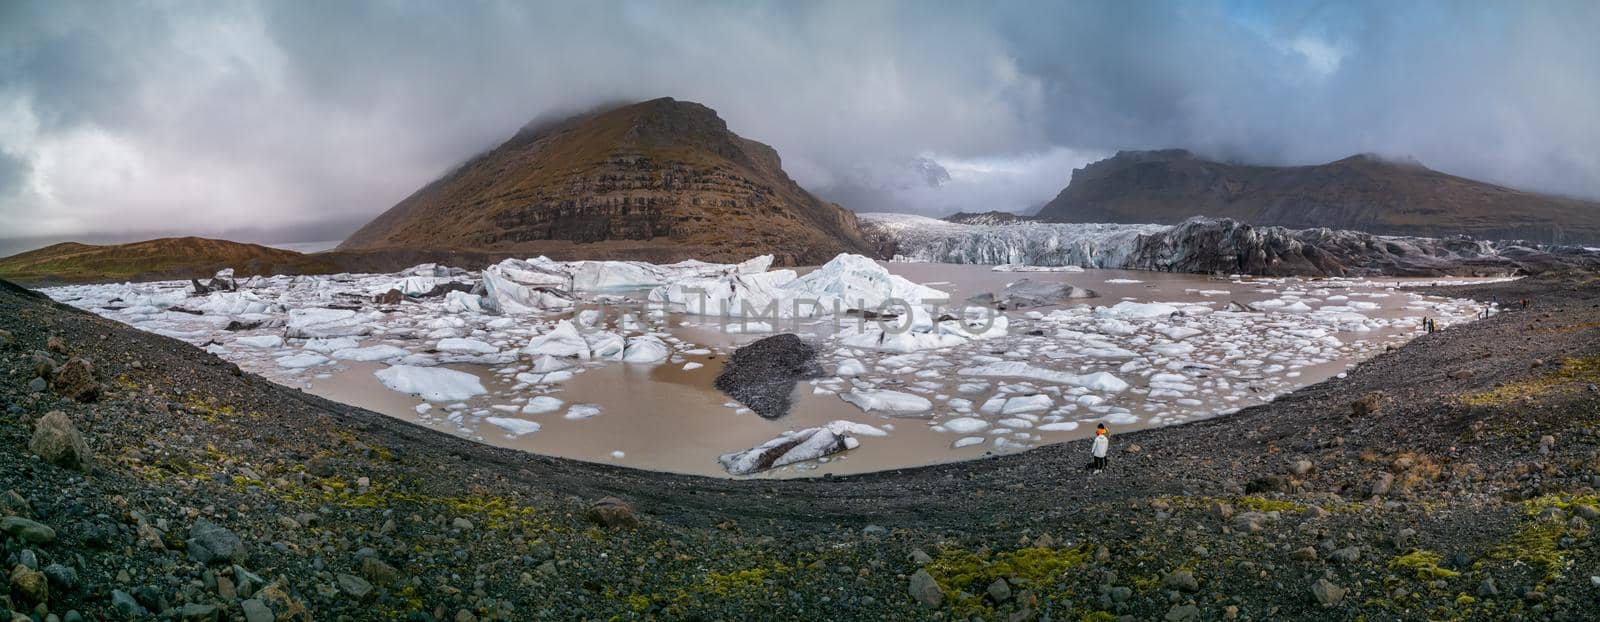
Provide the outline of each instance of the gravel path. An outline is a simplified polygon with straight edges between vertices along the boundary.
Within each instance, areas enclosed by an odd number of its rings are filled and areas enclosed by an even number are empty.
[[[1600,473],[1600,282],[1581,274],[1449,290],[1445,295],[1532,301],[1532,307],[1424,337],[1363,364],[1349,374],[1224,418],[1114,436],[1110,470],[1089,474],[1087,441],[1043,447],[1023,454],[891,472],[800,480],[723,480],[661,474],[538,456],[484,446],[272,384],[191,346],[76,311],[0,281],[0,509],[7,575],[0,605],[39,619],[449,619],[1255,619],[1593,619],[1600,594],[1600,548],[1592,536]]]

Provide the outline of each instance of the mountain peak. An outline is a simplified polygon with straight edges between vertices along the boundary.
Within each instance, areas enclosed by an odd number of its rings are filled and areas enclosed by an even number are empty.
[[[508,251],[564,257],[609,257],[669,261],[685,259],[738,260],[769,252],[785,263],[819,262],[840,252],[863,252],[868,248],[851,213],[809,194],[784,173],[775,149],[732,133],[716,111],[702,104],[667,97],[606,107],[565,118],[531,122],[503,145],[479,156],[418,191],[352,235],[339,248],[346,250],[399,247]]]

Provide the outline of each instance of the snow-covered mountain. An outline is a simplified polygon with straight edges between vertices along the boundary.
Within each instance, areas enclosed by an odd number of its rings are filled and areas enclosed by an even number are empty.
[[[1252,226],[1229,219],[1192,218],[1178,225],[1091,224],[1026,222],[1000,225],[959,224],[915,215],[874,213],[859,215],[862,225],[887,253],[908,260],[927,262],[1091,267],[1169,271],[1318,276],[1383,275],[1410,276],[1494,276],[1537,273],[1564,267],[1600,265],[1600,252],[1580,247],[1547,246],[1523,242],[1493,242],[1460,238],[1427,238],[1380,236],[1355,231]]]

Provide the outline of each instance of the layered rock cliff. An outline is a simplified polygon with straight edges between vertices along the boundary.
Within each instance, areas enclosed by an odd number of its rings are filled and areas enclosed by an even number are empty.
[[[733,261],[771,252],[783,264],[818,264],[842,252],[867,251],[853,213],[813,196],[788,177],[774,148],[733,134],[714,110],[699,104],[663,98],[574,117],[557,123],[526,127],[503,144],[420,189],[348,238],[340,250],[406,247],[512,251],[563,258],[629,258],[659,261],[690,259]]]

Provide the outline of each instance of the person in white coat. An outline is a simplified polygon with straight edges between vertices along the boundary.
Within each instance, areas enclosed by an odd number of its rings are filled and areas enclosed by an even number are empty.
[[[1109,437],[1107,428],[1102,424],[1098,424],[1096,430],[1096,435],[1093,441],[1092,449],[1093,461],[1093,470],[1098,471],[1103,470],[1106,466],[1107,462],[1106,458],[1109,447]]]

